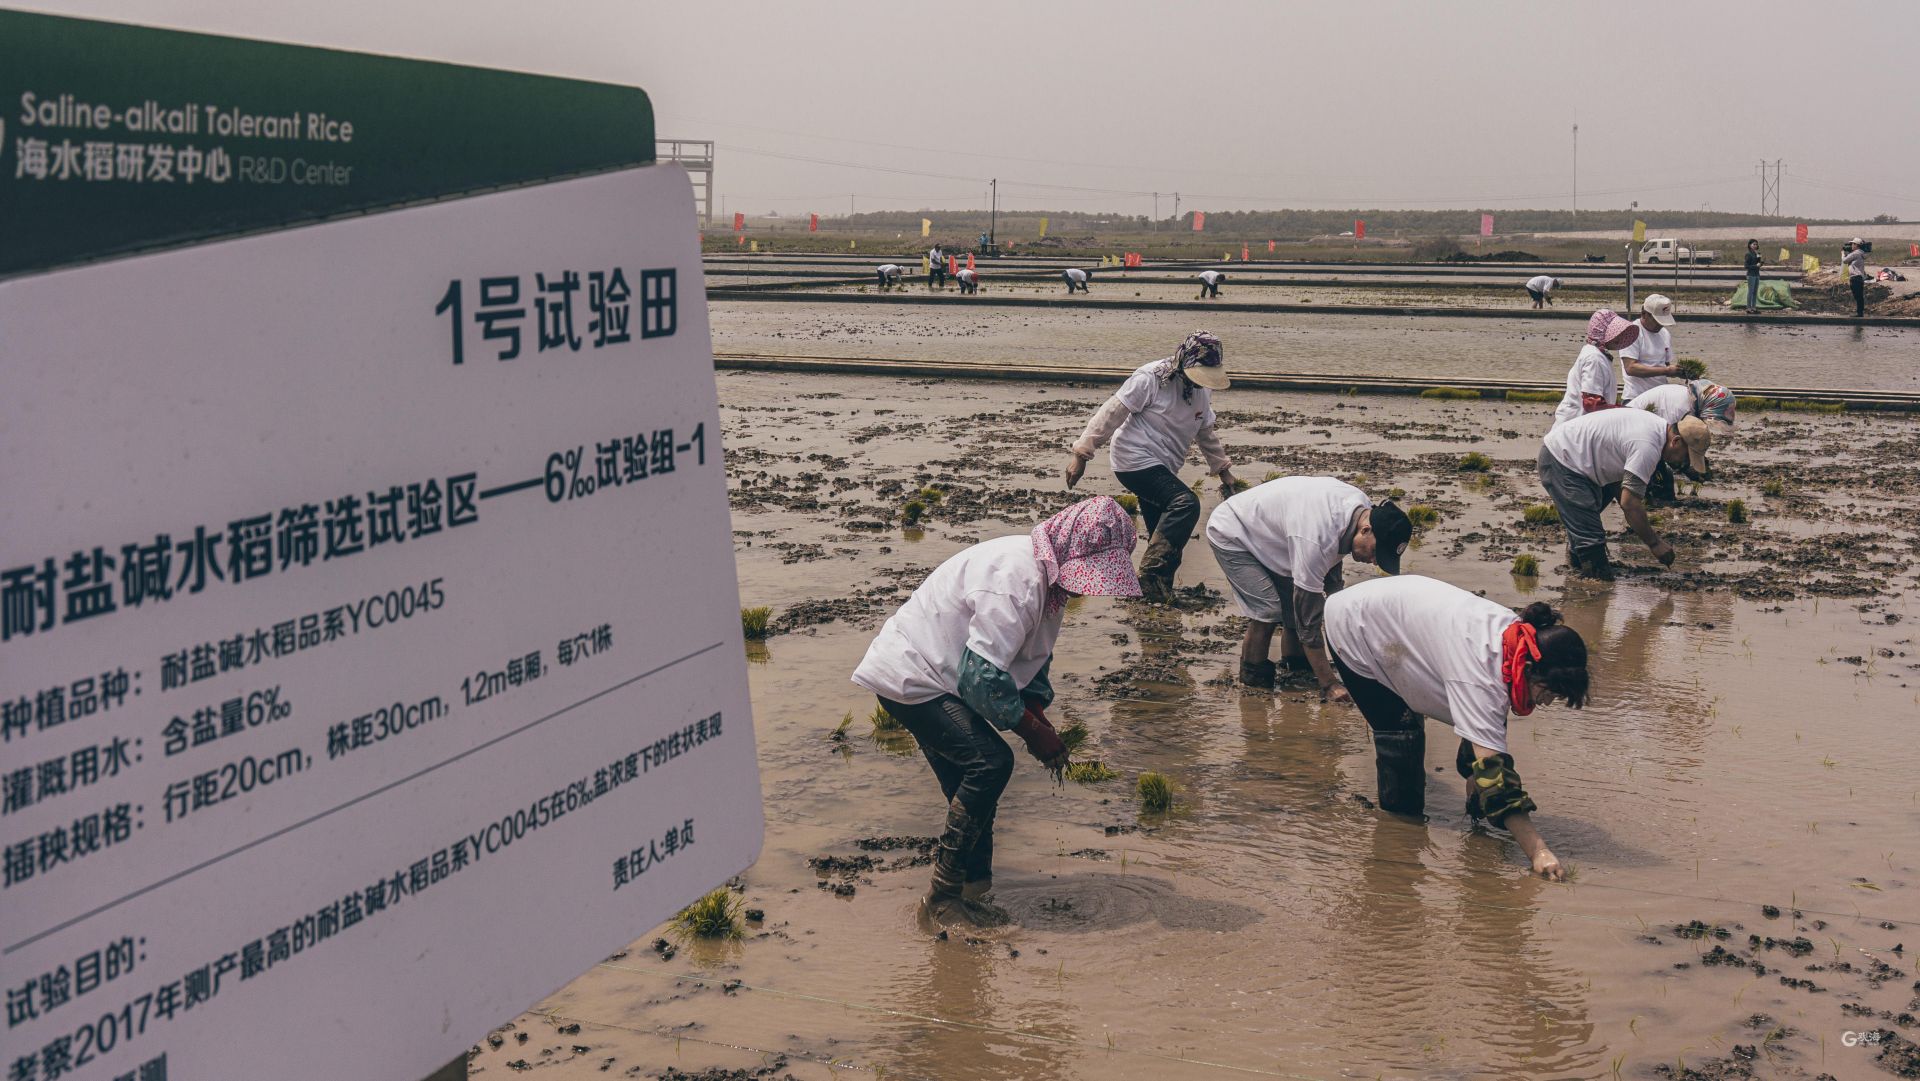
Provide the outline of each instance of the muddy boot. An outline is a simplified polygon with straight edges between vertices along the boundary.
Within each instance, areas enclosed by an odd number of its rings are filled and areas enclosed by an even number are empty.
[[[1140,575],[1141,599],[1147,602],[1171,607],[1178,605],[1171,580],[1155,575]]]
[[[1573,569],[1578,576],[1601,581],[1613,581],[1615,578],[1605,543],[1580,549],[1573,553]]]
[[[1425,732],[1418,718],[1414,717],[1411,722],[1415,727],[1393,730],[1376,730],[1372,733],[1374,742],[1378,791],[1378,802],[1381,809],[1394,813],[1418,816],[1424,814],[1424,754]]]
[[[990,878],[978,879],[966,881],[962,888],[962,898],[968,902],[975,904],[983,904],[991,900],[993,888],[993,882]]]
[[[957,800],[950,801],[947,825],[934,851],[932,884],[927,899],[929,904],[959,900],[963,894],[966,858],[979,834],[979,825]]]
[[[1276,684],[1276,664],[1269,659],[1257,662],[1241,662],[1239,676],[1241,683],[1249,687],[1272,690]]]
[[[1307,657],[1303,653],[1283,656],[1280,662],[1287,674],[1313,674],[1313,668]]]

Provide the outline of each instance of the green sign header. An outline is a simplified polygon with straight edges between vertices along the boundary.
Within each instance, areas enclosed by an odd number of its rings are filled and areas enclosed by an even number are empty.
[[[656,155],[650,101],[639,88],[0,10],[0,277],[486,190],[651,163]]]

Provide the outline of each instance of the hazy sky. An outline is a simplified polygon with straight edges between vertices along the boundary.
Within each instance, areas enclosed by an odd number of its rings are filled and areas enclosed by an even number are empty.
[[[54,0],[17,7],[634,84],[650,92],[662,134],[719,140],[717,188],[729,211],[835,214],[858,210],[984,206],[987,177],[999,176],[1002,207],[1150,212],[1160,190],[1159,209],[1229,210],[1265,207],[1568,207],[1575,181],[1573,126],[1577,121],[1579,205],[1758,210],[1757,160],[1785,159],[1781,209],[1790,216],[1920,215],[1920,90],[1912,76],[1920,7],[1914,0],[1737,0],[1705,2],[1230,0],[1195,2],[945,2],[534,0]]]

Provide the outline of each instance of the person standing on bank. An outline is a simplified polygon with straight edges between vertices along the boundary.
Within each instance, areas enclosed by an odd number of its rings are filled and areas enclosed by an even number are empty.
[[[1613,577],[1601,515],[1606,505],[1618,497],[1628,525],[1665,567],[1673,565],[1675,551],[1652,527],[1646,511],[1647,488],[1659,464],[1688,467],[1693,474],[1705,476],[1711,436],[1700,418],[1689,416],[1672,425],[1654,413],[1632,408],[1602,410],[1556,426],[1545,438],[1536,463],[1542,484],[1557,509],[1566,534],[1570,566],[1580,576],[1610,581]]]
[[[959,286],[960,292],[964,295],[976,294],[978,290],[978,281],[977,272],[971,268],[962,268],[956,272],[955,279]]]
[[[948,275],[947,257],[939,245],[935,244],[928,252],[928,279],[929,289],[944,288]]]
[[[1760,275],[1764,260],[1759,249],[1759,240],[1749,239],[1744,257],[1747,288],[1746,314],[1756,314],[1759,291]]]
[[[1071,448],[1065,479],[1069,488],[1076,486],[1098,448],[1112,439],[1111,464],[1117,480],[1137,497],[1151,539],[1138,570],[1144,598],[1157,603],[1174,604],[1173,584],[1184,548],[1200,518],[1200,497],[1177,476],[1192,446],[1198,445],[1210,475],[1217,475],[1223,496],[1232,494],[1234,482],[1223,445],[1214,430],[1211,392],[1229,387],[1220,340],[1207,332],[1194,332],[1179,347],[1175,355],[1140,367],[1096,412]]]
[[[935,850],[929,905],[959,905],[963,915],[1001,923],[1005,915],[985,905],[992,881],[993,832],[998,803],[1012,772],[1015,757],[1000,732],[1018,734],[1032,755],[1057,776],[1068,760],[1068,752],[1044,711],[1054,700],[1048,675],[1067,600],[1075,596],[1137,596],[1141,592],[1130,561],[1136,534],[1130,515],[1112,498],[1101,496],[1075,503],[1024,534],[1000,538],[968,547],[939,566],[881,628],[852,677],[913,735],[948,800],[945,827]]]
[[[1842,263],[1847,269],[1849,287],[1856,305],[1856,318],[1864,317],[1865,299],[1865,286],[1867,279],[1865,242],[1857,237],[1843,247]]]
[[[1227,274],[1210,269],[1200,273],[1198,277],[1201,283],[1201,293],[1197,299],[1211,298],[1219,298],[1219,283],[1227,279]]]
[[[1067,291],[1071,294],[1076,291],[1083,292],[1089,292],[1088,285],[1092,272],[1078,268],[1070,268],[1063,271],[1063,279],[1067,286]]]
[[[1374,506],[1362,490],[1332,477],[1288,477],[1266,482],[1222,501],[1209,518],[1205,535],[1248,623],[1241,650],[1240,681],[1249,687],[1274,688],[1279,672],[1268,655],[1275,629],[1284,628],[1280,662],[1291,673],[1310,672],[1317,681],[1323,699],[1346,700],[1323,644],[1323,610],[1326,599],[1344,587],[1342,557],[1350,554],[1356,562],[1373,564],[1394,575],[1413,534],[1410,520],[1391,499]]]
[[[1666,385],[1669,379],[1680,374],[1673,352],[1670,327],[1675,323],[1672,301],[1664,295],[1652,294],[1643,302],[1641,315],[1637,321],[1640,331],[1636,340],[1621,349],[1620,356],[1625,378],[1622,402],[1628,403],[1641,394],[1658,386]]]
[[[1590,318],[1584,344],[1568,373],[1565,393],[1555,412],[1554,427],[1593,411],[1617,405],[1617,385],[1615,381],[1612,351],[1632,343],[1640,333],[1639,325],[1616,315],[1611,309],[1599,309]]]
[[[1564,281],[1542,273],[1530,279],[1525,284],[1526,290],[1533,302],[1532,306],[1536,311],[1552,304],[1551,297],[1552,291],[1562,285]]]
[[[1534,872],[1557,881],[1565,871],[1530,819],[1537,806],[1525,790],[1508,747],[1508,715],[1523,716],[1563,698],[1572,709],[1583,708],[1589,693],[1588,655],[1584,641],[1550,606],[1536,601],[1519,612],[1430,577],[1405,575],[1363,582],[1328,598],[1325,615],[1327,642],[1343,684],[1371,728],[1375,749],[1379,807],[1395,814],[1424,814],[1425,717],[1450,725],[1460,737],[1455,768],[1466,781],[1466,813],[1509,831],[1525,853]]]

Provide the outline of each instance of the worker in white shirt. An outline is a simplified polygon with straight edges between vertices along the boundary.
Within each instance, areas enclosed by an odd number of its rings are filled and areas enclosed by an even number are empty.
[[[929,271],[928,285],[930,289],[939,288],[944,288],[948,274],[947,257],[937,243],[929,251],[927,256]]]
[[[1065,479],[1069,489],[1077,484],[1098,448],[1112,439],[1111,464],[1117,480],[1136,496],[1151,539],[1138,569],[1143,597],[1156,603],[1175,604],[1174,579],[1185,546],[1200,518],[1200,498],[1177,476],[1192,446],[1198,445],[1209,473],[1218,477],[1223,496],[1232,494],[1234,482],[1224,448],[1214,428],[1211,392],[1229,387],[1220,340],[1207,332],[1195,332],[1184,341],[1173,356],[1139,367],[1098,410],[1071,448]]]
[[[1525,284],[1525,288],[1533,302],[1532,307],[1537,310],[1552,304],[1551,297],[1552,291],[1563,284],[1563,280],[1543,274],[1529,279]]]
[[[1638,324],[1618,316],[1611,309],[1599,309],[1590,318],[1583,345],[1568,373],[1565,392],[1555,411],[1554,427],[1593,411],[1617,404],[1617,388],[1611,351],[1632,343],[1640,333]]]
[[[1856,305],[1856,318],[1864,317],[1865,301],[1865,285],[1867,280],[1866,261],[1867,250],[1866,243],[1862,238],[1856,237],[1843,246],[1842,264],[1847,268],[1848,284]]]
[[[936,568],[879,631],[852,677],[913,734],[947,801],[945,827],[935,850],[929,906],[983,922],[1005,922],[1005,914],[986,904],[992,883],[993,835],[998,803],[1012,773],[1015,758],[1001,732],[1019,735],[1032,755],[1057,777],[1069,754],[1045,712],[1055,698],[1048,674],[1068,599],[1078,596],[1138,596],[1140,591],[1130,560],[1136,536],[1131,517],[1113,499],[1101,496],[1075,503],[1024,534],[987,541],[961,551]]]
[[[1279,672],[1268,655],[1275,629],[1284,629],[1280,662],[1290,674],[1309,673],[1317,680],[1322,698],[1345,699],[1327,656],[1322,631],[1324,601],[1344,587],[1343,556],[1376,565],[1389,574],[1399,574],[1401,558],[1413,535],[1410,520],[1391,499],[1374,506],[1362,490],[1332,477],[1290,477],[1271,480],[1228,498],[1210,516],[1206,531],[1207,540],[1248,624],[1241,651],[1240,681],[1250,687],[1273,688]]]
[[[1070,268],[1063,271],[1063,279],[1070,295],[1076,291],[1083,292],[1088,292],[1088,285],[1091,275],[1091,271],[1078,268]]]
[[[961,268],[955,275],[955,279],[962,294],[975,294],[978,290],[978,281],[977,272],[971,268]]]
[[[1227,279],[1227,274],[1210,269],[1201,272],[1198,276],[1201,283],[1201,291],[1197,299],[1210,297],[1219,298],[1219,283]]]
[[[1622,402],[1629,403],[1640,394],[1662,385],[1680,374],[1673,352],[1670,328],[1675,322],[1672,301],[1664,295],[1652,294],[1645,299],[1637,323],[1641,330],[1636,340],[1621,349],[1620,356],[1625,378]]]
[[[1659,463],[1688,467],[1695,474],[1705,476],[1711,436],[1701,419],[1689,416],[1672,425],[1648,411],[1625,408],[1602,410],[1556,426],[1546,436],[1536,462],[1542,484],[1554,504],[1566,533],[1570,567],[1579,575],[1602,580],[1613,580],[1601,514],[1607,504],[1618,498],[1628,525],[1663,565],[1672,566],[1675,549],[1654,531],[1646,511],[1647,488]]]
[[[1425,717],[1450,725],[1460,738],[1454,764],[1466,783],[1466,814],[1508,830],[1525,853],[1534,872],[1555,880],[1564,877],[1564,868],[1530,819],[1537,805],[1525,789],[1508,748],[1509,715],[1527,717],[1535,708],[1564,699],[1570,708],[1582,708],[1589,694],[1588,653],[1583,639],[1548,605],[1535,601],[1517,615],[1514,610],[1438,580],[1411,574],[1362,582],[1327,599],[1326,639],[1341,680],[1373,732],[1379,807],[1395,814],[1424,814]]]
[[[1702,379],[1686,383],[1665,384],[1639,395],[1627,407],[1653,413],[1673,426],[1689,416],[1703,421],[1716,444],[1732,436],[1737,402],[1734,393],[1722,386]],[[1673,469],[1663,461],[1648,485],[1648,502],[1674,501],[1677,496]],[[1708,480],[1711,474],[1695,476],[1688,470],[1695,480]]]
[[[876,274],[878,289],[883,292],[900,284],[903,268],[897,264],[887,263],[876,268]]]

